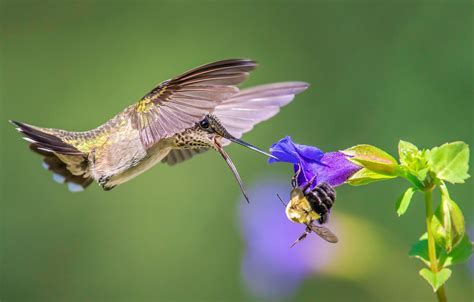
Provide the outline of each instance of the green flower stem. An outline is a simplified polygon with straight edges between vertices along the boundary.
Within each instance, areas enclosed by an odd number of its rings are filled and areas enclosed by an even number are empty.
[[[433,215],[433,211],[432,192],[433,188],[431,186],[430,188],[426,188],[425,193],[426,220],[427,231],[428,237],[428,249],[431,269],[433,273],[438,273],[438,266],[436,254],[436,250],[434,237],[432,232],[431,223]],[[436,291],[437,297],[439,302],[447,302],[446,293],[445,295],[444,284]]]
[[[424,188],[423,183],[418,180],[418,178],[410,173],[406,172],[404,172],[401,176],[406,178],[408,180],[417,188],[421,190]]]
[[[432,231],[431,225],[431,221],[433,216],[432,205],[432,193],[431,189],[428,189],[425,193],[426,220],[428,239],[428,249],[430,262],[431,266],[431,270],[436,273],[438,271],[436,254],[434,237]]]
[[[437,294],[438,301],[443,302],[447,302],[447,298],[445,292],[444,285],[443,285],[437,290],[436,294]]]

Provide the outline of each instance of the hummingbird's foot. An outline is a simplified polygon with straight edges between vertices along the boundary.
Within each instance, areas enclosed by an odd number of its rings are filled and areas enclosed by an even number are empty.
[[[114,188],[115,186],[116,185],[111,186],[107,185],[109,181],[111,178],[111,176],[103,176],[98,179],[98,182],[100,186],[101,186],[103,190],[108,191]]]

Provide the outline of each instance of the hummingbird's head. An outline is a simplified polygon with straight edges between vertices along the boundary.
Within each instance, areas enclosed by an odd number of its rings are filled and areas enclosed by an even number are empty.
[[[206,135],[202,136],[201,134],[201,139],[204,139],[206,144],[218,151],[224,159],[234,175],[247,202],[250,202],[240,177],[235,166],[228,155],[223,149],[221,139],[223,138],[231,141],[273,158],[275,157],[254,146],[251,145],[231,135],[225,128],[221,123],[216,116],[212,115],[207,115],[204,119],[200,121],[197,125],[200,129]]]
[[[263,154],[269,157],[277,159],[276,157],[258,148],[235,137],[228,132],[216,116],[209,114],[202,120],[198,124],[200,129],[207,133],[207,138],[210,142],[210,145],[217,149],[216,142],[218,143],[220,141],[219,138],[223,138],[231,141]]]

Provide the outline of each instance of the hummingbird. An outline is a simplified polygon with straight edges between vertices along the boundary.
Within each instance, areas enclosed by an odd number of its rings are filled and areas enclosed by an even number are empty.
[[[195,155],[211,149],[218,151],[232,171],[245,198],[249,200],[237,170],[223,147],[233,142],[254,150],[267,156],[274,157],[260,149],[241,140],[241,136],[252,129],[258,123],[268,119],[278,113],[281,107],[292,101],[295,95],[305,90],[309,85],[303,82],[285,82],[268,84],[240,90],[237,86],[244,81],[257,66],[255,61],[247,59],[229,59],[206,64],[162,82],[145,95],[137,102],[129,106],[101,126],[89,131],[75,132],[58,129],[39,127],[16,121],[10,121],[29,143],[30,149],[44,157],[43,166],[54,173],[53,178],[58,182],[67,183],[70,191],[82,191],[95,180],[104,190],[109,190],[132,179],[160,162],[173,165],[191,158]]]

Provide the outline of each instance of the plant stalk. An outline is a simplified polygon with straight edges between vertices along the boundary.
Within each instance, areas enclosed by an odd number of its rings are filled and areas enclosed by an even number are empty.
[[[425,198],[426,218],[426,222],[428,238],[428,250],[430,262],[431,271],[436,274],[438,271],[438,266],[436,254],[436,249],[434,237],[432,232],[431,223],[433,215],[433,211],[432,192],[433,188],[427,188],[425,191]],[[446,293],[445,295],[444,285],[441,285],[436,292],[437,297],[439,302],[447,302]]]

